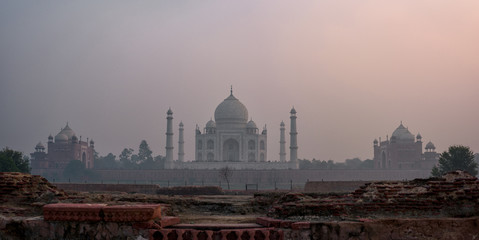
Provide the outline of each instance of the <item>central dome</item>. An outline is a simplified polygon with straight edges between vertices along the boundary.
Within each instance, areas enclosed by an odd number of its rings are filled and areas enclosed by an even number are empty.
[[[399,127],[393,132],[392,137],[394,137],[398,140],[407,141],[414,141],[414,135],[410,133],[408,129],[403,126],[402,123],[401,123]]]
[[[246,123],[248,120],[248,113],[247,109],[238,99],[234,97],[232,92],[229,97],[225,99],[222,103],[219,104],[215,111],[215,121],[218,123]]]
[[[65,128],[62,129],[59,134],[65,134],[63,135],[67,136],[68,140],[69,140],[75,135],[76,135],[74,131],[69,127],[68,122],[65,127]]]

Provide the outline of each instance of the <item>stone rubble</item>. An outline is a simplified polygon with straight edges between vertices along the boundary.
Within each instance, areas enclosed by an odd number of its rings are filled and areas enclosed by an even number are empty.
[[[439,217],[467,217],[479,215],[479,183],[478,179],[464,172],[457,171],[446,174],[441,178],[418,179],[410,181],[388,181],[367,183],[351,193],[337,194],[314,194],[292,193],[286,195],[276,202],[270,212],[269,216],[282,219],[293,218],[299,219],[309,216],[337,219],[346,217],[350,218],[371,217],[375,218],[395,216],[402,217],[420,217],[424,216]]]
[[[231,240],[235,239],[262,240],[351,239],[471,239],[479,237],[479,179],[457,170],[440,178],[420,179],[398,182],[376,182],[365,184],[351,193],[309,194],[298,193],[257,195],[251,203],[260,209],[273,205],[268,217],[256,217],[256,223],[214,224],[199,223],[195,224],[180,224],[180,218],[173,216],[162,216],[168,206],[158,203],[158,198],[149,198],[143,195],[132,195],[115,198],[105,195],[95,195],[91,198],[86,199],[79,195],[68,196],[62,191],[55,188],[41,177],[15,173],[0,173],[0,200],[2,201],[0,217],[0,239],[136,239]],[[198,198],[194,201],[182,206],[187,208],[200,203],[208,205],[214,203],[208,199]],[[24,213],[30,209],[43,209],[43,216],[28,216]],[[58,201],[63,203],[45,204]],[[224,195],[222,201],[228,198]]]
[[[41,176],[15,172],[0,172],[0,213],[7,216],[14,215],[22,215],[24,216],[40,214],[43,204],[57,202],[67,199],[68,195],[62,190],[58,189]]]

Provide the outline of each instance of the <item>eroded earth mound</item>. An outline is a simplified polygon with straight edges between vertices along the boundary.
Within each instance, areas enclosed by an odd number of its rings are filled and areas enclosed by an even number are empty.
[[[477,216],[479,212],[479,180],[463,171],[455,171],[447,174],[440,178],[418,179],[410,181],[387,181],[368,183],[351,193],[335,194],[311,194],[293,193],[285,195],[274,203],[268,215],[277,218],[305,218],[309,220],[335,218],[364,218],[389,217],[393,216],[402,217],[428,216],[433,217],[462,217]]]
[[[67,198],[67,194],[62,190],[58,189],[44,178],[40,176],[14,172],[0,172],[0,214],[7,215],[34,215],[38,214],[42,206],[48,203],[54,203]]]

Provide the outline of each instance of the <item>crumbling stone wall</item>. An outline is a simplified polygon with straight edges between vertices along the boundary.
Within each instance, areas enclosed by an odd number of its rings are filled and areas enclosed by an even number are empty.
[[[170,195],[222,195],[224,194],[223,190],[219,187],[215,186],[181,186],[177,187],[159,188],[158,188],[156,192],[157,194]]]
[[[68,191],[93,192],[116,192],[135,193],[152,194],[175,195],[220,195],[224,194],[223,190],[219,187],[215,186],[186,186],[166,187],[162,187],[158,185],[150,184],[110,184],[88,183],[54,183],[54,185],[60,189]]]
[[[148,230],[134,224],[122,222],[104,222],[72,221],[44,221],[41,217],[19,218],[8,218],[0,217],[0,239],[11,240],[25,240],[70,239],[80,240],[85,239],[148,239],[149,235]]]
[[[257,224],[212,224],[207,226],[200,224],[179,224],[180,218],[161,216],[162,205],[156,204],[109,205],[105,203],[62,203],[43,206],[43,216],[28,216],[20,212],[11,217],[4,213],[0,214],[0,239],[196,239],[263,239],[267,240],[342,239],[473,239],[479,235],[479,182],[476,178],[458,170],[440,178],[418,179],[411,181],[387,181],[365,184],[351,193],[306,194],[296,193],[283,194],[279,193],[258,194],[251,204],[264,206],[274,205],[269,215],[276,218],[257,218]],[[0,195],[3,202],[2,206],[24,208],[43,205],[42,191],[50,192],[56,201],[63,200],[67,201],[66,195],[35,176],[16,174],[4,174],[9,184],[3,184],[0,190],[8,195]],[[22,192],[31,193],[19,198],[19,204],[15,205],[15,199],[10,196],[20,196]]]
[[[337,192],[351,192],[355,190],[361,186],[369,182],[366,181],[310,181],[305,183],[304,192],[326,193]]]
[[[353,221],[334,221],[312,222],[295,222],[291,220],[284,220],[268,218],[258,218],[257,221],[261,225],[281,230],[284,240],[360,240],[406,239],[437,240],[464,239],[462,240],[476,239],[479,234],[479,228],[477,228],[479,221],[479,217],[473,217],[471,218],[418,218],[396,219],[360,219]]]
[[[61,189],[68,191],[94,192],[119,192],[134,193],[155,194],[158,188],[158,185],[148,184],[111,184],[89,183],[54,183],[54,185]]]
[[[44,178],[40,176],[14,172],[0,172],[0,214],[7,216],[14,215],[32,215],[39,214],[42,206],[47,203],[56,202],[66,199],[69,196],[62,190],[57,188],[51,184]]]
[[[360,221],[354,222],[346,221],[311,223],[311,239],[346,240],[372,240],[395,239],[410,239],[433,240],[440,240],[461,239],[465,240],[472,239],[476,239],[479,234],[479,230],[477,227],[479,223],[479,218],[475,217],[471,218],[426,218],[404,219],[383,219]]]
[[[446,174],[441,178],[418,179],[410,181],[389,181],[368,183],[349,194],[304,194],[300,193],[288,194],[279,199],[268,215],[281,218],[308,216],[320,217],[341,216],[345,217],[358,216],[367,217],[396,216],[400,217],[415,216],[467,217],[479,215],[479,183],[478,179],[464,172],[458,171]]]

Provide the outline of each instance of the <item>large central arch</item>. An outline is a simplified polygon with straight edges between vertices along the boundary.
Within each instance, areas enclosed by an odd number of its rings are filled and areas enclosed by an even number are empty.
[[[381,162],[382,160],[381,164],[382,166],[380,167],[384,169],[388,168],[386,164],[387,164],[387,161],[385,152],[383,150],[381,157]]]
[[[237,162],[240,160],[239,157],[239,142],[233,139],[227,139],[223,144],[223,161],[232,162]]]

